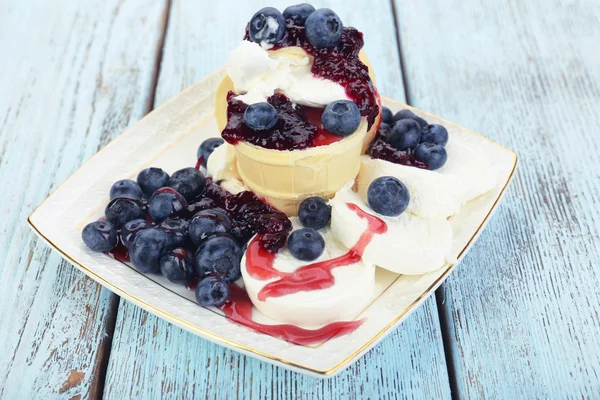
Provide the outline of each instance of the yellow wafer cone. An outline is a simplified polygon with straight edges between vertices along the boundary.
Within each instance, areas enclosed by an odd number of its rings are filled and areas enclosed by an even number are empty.
[[[359,127],[353,134],[333,144],[300,150],[284,151],[267,149],[240,141],[235,146],[236,166],[242,180],[247,187],[275,207],[290,216],[297,215],[299,204],[306,198],[314,196],[330,198],[339,190],[355,178],[360,168],[360,154],[365,152],[376,133],[381,117],[380,113],[369,131],[367,131],[367,120],[363,118]],[[221,131],[226,127],[227,93],[235,89],[231,80],[226,74],[217,90],[215,101],[215,113],[218,126]],[[307,57],[302,48],[285,48],[278,51],[287,50],[286,57]],[[360,58],[368,67],[374,83],[371,65],[361,50]]]

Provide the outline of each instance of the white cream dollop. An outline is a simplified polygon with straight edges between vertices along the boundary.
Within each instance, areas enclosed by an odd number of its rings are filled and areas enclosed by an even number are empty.
[[[246,254],[241,260],[241,270],[246,290],[254,306],[264,314],[279,322],[288,323],[305,327],[316,327],[335,322],[353,319],[361,312],[371,299],[375,286],[375,268],[373,264],[364,260],[358,262],[354,264],[337,267],[333,269],[334,283],[331,287],[324,289],[297,292],[279,297],[269,297],[264,301],[258,300],[258,294],[268,283],[278,279],[261,280],[251,277],[246,266]],[[287,247],[280,250],[275,257],[273,267],[282,272],[291,273],[303,266],[331,259],[342,255],[348,252],[347,248],[337,240],[330,228],[324,228],[319,231],[325,240],[325,251],[317,260],[310,262],[301,261],[292,256]],[[302,228],[297,217],[290,218],[295,229]]]
[[[252,104],[266,101],[266,98],[277,92],[285,94],[293,103],[314,107],[324,107],[333,101],[348,99],[344,88],[336,82],[315,76],[311,71],[311,57],[305,53],[299,57],[298,47],[291,50],[285,48],[270,53],[256,43],[243,40],[235,49],[230,52],[230,60],[227,72],[233,83],[236,93],[242,93],[236,97],[247,104]]]
[[[384,234],[374,234],[363,254],[363,261],[370,262],[380,267],[400,274],[415,275],[427,273],[440,268],[449,260],[452,241],[452,227],[446,219],[423,219],[405,212],[396,217],[385,217],[373,211],[359,195],[347,187],[339,191],[329,203],[332,207],[331,228],[336,238],[349,248],[353,246],[367,227],[367,221],[359,216],[348,207],[348,203],[355,204],[364,211],[381,219],[387,224],[387,230]]]
[[[393,176],[405,184],[409,191],[411,197],[406,212],[424,218],[447,218],[459,211],[463,204],[489,191],[495,187],[497,182],[497,172],[484,156],[479,153],[458,137],[451,137],[449,142],[446,146],[448,157],[446,164],[438,170],[432,171],[392,163],[384,160],[372,159],[368,156],[363,156],[361,160],[361,168],[356,180],[356,188],[362,198],[366,198],[368,187],[373,180],[382,176]]]
[[[235,194],[247,190],[237,170],[235,150],[233,146],[225,142],[215,149],[207,160],[207,176],[211,177],[214,181],[219,181],[221,186],[226,190],[233,194]]]

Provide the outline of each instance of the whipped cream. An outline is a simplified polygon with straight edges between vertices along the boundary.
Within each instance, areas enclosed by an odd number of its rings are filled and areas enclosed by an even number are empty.
[[[446,218],[458,212],[463,204],[493,189],[497,183],[497,172],[484,156],[457,137],[451,137],[446,147],[448,158],[446,164],[438,170],[432,171],[401,165],[378,159],[372,159],[368,156],[363,156],[361,160],[361,168],[356,180],[356,190],[365,199],[369,184],[375,179],[382,176],[391,176],[395,177],[405,184],[410,193],[410,202],[405,212],[424,218]]]
[[[230,52],[230,61],[227,73],[233,82],[236,93],[241,93],[237,98],[247,104],[252,104],[264,101],[276,92],[284,93],[293,103],[314,107],[324,107],[334,101],[348,99],[344,88],[337,83],[314,75],[311,71],[311,58],[301,48],[284,48],[268,53],[266,49],[255,43],[247,41],[242,41],[237,48]]]
[[[264,302],[258,299],[258,294],[268,283],[278,279],[259,280],[252,277],[246,269],[246,253],[241,260],[241,269],[245,288],[254,306],[264,314],[280,322],[288,323],[305,327],[316,327],[338,321],[353,319],[361,312],[371,299],[375,286],[375,269],[374,265],[363,260],[354,264],[342,266],[333,269],[334,283],[331,287],[324,289],[298,292],[278,297],[267,297]],[[325,228],[319,231],[325,239],[325,249],[323,253],[317,260],[310,262],[301,261],[292,256],[286,246],[276,254],[273,267],[282,272],[293,272],[300,267],[334,258],[346,254],[349,249],[337,240],[331,229]],[[297,217],[290,218],[295,229],[302,228]]]
[[[446,219],[423,219],[405,212],[396,217],[388,217],[378,214],[369,207],[359,194],[346,187],[338,192],[329,203],[332,207],[331,229],[335,237],[350,249],[354,245],[367,227],[367,221],[361,218],[348,207],[347,203],[355,204],[367,213],[381,218],[387,225],[387,232],[382,234],[374,235],[363,254],[363,262],[371,262],[383,268],[400,274],[415,275],[422,274],[436,270],[446,264],[447,260],[451,260],[450,254],[452,241],[452,226]]]
[[[216,148],[207,160],[207,176],[211,177],[214,181],[218,181],[223,188],[233,194],[236,194],[247,189],[242,180],[237,170],[235,148],[226,142]]]

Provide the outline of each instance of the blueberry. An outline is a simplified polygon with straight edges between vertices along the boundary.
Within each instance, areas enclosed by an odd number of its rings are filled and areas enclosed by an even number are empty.
[[[227,283],[222,278],[215,276],[207,276],[199,282],[195,290],[195,296],[198,303],[202,306],[215,306],[217,307],[223,305],[229,296],[229,288]]]
[[[266,102],[260,102],[248,106],[244,113],[244,122],[253,130],[258,131],[271,129],[277,122],[278,116],[276,109],[270,104]]]
[[[394,123],[391,133],[387,138],[388,143],[398,150],[403,150],[414,149],[419,143],[421,136],[421,129],[417,122],[411,119],[403,119]]]
[[[221,138],[209,138],[203,142],[199,147],[197,153],[197,157],[198,159],[202,158],[202,166],[206,168],[208,159],[215,149],[224,143],[224,140]]]
[[[306,20],[305,24],[306,30],[306,37],[313,46],[317,48],[322,48],[335,47],[339,42],[341,38],[343,30],[343,24],[339,17],[331,10],[326,8],[322,8],[311,13]]]
[[[206,273],[211,274],[215,274],[221,277],[227,282],[231,282],[237,280],[240,276],[240,262],[242,255],[242,249],[232,236],[226,233],[217,233],[206,239],[199,246],[194,256],[194,266],[198,276],[202,276]]]
[[[178,218],[168,218],[159,225],[159,229],[163,230],[169,234],[171,240],[170,243],[175,247],[183,247],[189,245],[188,226],[188,221]]]
[[[347,100],[339,100],[331,103],[326,107],[322,115],[322,123],[326,130],[338,136],[347,136],[356,131],[360,124],[361,116],[359,109],[354,102]]]
[[[147,229],[138,233],[130,246],[129,253],[132,264],[141,272],[146,273],[152,273],[159,272],[160,268],[160,261],[162,257],[170,248],[170,239],[167,233],[158,229]]]
[[[287,242],[290,253],[296,258],[303,261],[313,261],[319,257],[324,252],[325,242],[322,236],[316,230],[309,228],[303,228],[293,232],[289,237]]]
[[[139,185],[145,196],[149,198],[154,192],[160,188],[167,186],[169,181],[169,176],[166,172],[159,168],[150,167],[143,170],[138,174],[137,181]]]
[[[300,221],[304,227],[318,230],[326,226],[331,218],[331,208],[321,197],[311,197],[302,201],[299,208],[298,216]]]
[[[387,141],[392,131],[392,126],[387,123],[383,122],[382,122],[379,129],[379,133],[382,138],[386,141]]]
[[[158,189],[148,201],[149,214],[153,222],[158,223],[175,214],[187,208],[187,203],[184,197],[179,192],[172,188],[167,187]]]
[[[114,248],[117,244],[117,232],[114,226],[107,221],[100,220],[90,223],[86,225],[82,232],[82,238],[85,244],[92,250],[100,252],[107,252]]]
[[[295,5],[287,7],[283,12],[283,15],[285,19],[292,22],[298,26],[303,26],[305,23],[309,15],[315,11],[315,8],[311,5],[307,3],[303,3],[301,4]]]
[[[276,9],[272,7],[265,7],[254,14],[249,23],[249,36],[251,41],[261,44],[263,46],[271,46],[283,38],[286,28],[286,24],[284,16]]]
[[[373,180],[368,188],[367,195],[369,206],[376,212],[382,215],[389,216],[399,216],[407,207],[410,200],[410,193],[404,184],[394,177],[388,176],[384,176]]]
[[[445,127],[435,124],[430,124],[423,128],[422,130],[421,143],[425,142],[438,144],[442,146],[446,145],[448,141],[448,132]]]
[[[382,107],[381,113],[382,115],[382,122],[388,124],[393,124],[393,116],[392,112],[389,108],[385,107]]]
[[[154,226],[146,220],[142,219],[136,219],[126,223],[121,229],[120,235],[121,241],[128,249],[139,232],[143,230],[152,228]]]
[[[200,195],[205,188],[206,180],[203,174],[193,167],[189,167],[177,171],[171,175],[168,186],[174,189],[182,195],[186,200],[190,202]]]
[[[442,167],[446,163],[447,159],[447,153],[445,149],[442,145],[438,144],[425,142],[420,144],[415,150],[414,154],[414,158],[418,161],[420,161],[428,165],[430,170],[436,170]]]
[[[427,122],[422,118],[416,115],[411,111],[407,109],[397,112],[392,118],[392,123],[404,119],[412,119],[416,121],[422,129],[423,128],[427,125]]]
[[[115,226],[115,228],[119,229],[128,222],[137,219],[146,219],[146,208],[143,202],[138,199],[126,197],[120,197],[114,199],[109,202],[105,210],[105,215],[108,221]]]
[[[162,275],[166,277],[172,283],[185,285],[188,284],[195,275],[191,261],[186,250],[182,248],[177,248],[162,256],[160,260],[160,268]]]
[[[189,226],[189,234],[192,241],[197,247],[205,239],[215,233],[223,233],[230,232],[232,228],[232,221],[224,210],[216,209],[209,209],[207,210],[200,211],[193,216]]]
[[[110,201],[118,197],[131,197],[140,199],[144,196],[141,189],[137,182],[127,179],[117,181],[113,184],[110,190]]]

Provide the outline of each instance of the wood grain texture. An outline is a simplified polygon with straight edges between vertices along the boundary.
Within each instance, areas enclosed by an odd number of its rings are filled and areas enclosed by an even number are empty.
[[[134,398],[305,398],[450,398],[449,386],[435,301],[431,298],[388,338],[349,369],[329,380],[321,380],[290,372],[236,353],[192,335],[124,301],[120,305],[104,394],[109,399]],[[231,3],[182,0],[173,0],[156,97],[157,105],[227,61],[229,51],[239,43],[246,23],[255,11],[266,5],[273,5],[282,10],[290,2],[262,1],[237,2],[233,11]],[[403,100],[404,94],[391,6],[383,1],[373,3],[368,10],[348,8],[343,0],[314,5],[327,6],[337,11],[345,22],[365,32],[366,48],[376,71],[381,93]]]
[[[396,2],[404,65],[410,100],[415,105],[481,133],[515,150],[520,157],[520,167],[504,203],[468,256],[444,286],[444,312],[448,320],[451,361],[460,395],[466,398],[591,398],[600,394],[600,359],[598,337],[600,332],[599,249],[600,194],[598,153],[600,146],[600,3],[596,1],[531,0],[527,1],[434,0],[426,2]]]
[[[34,2],[5,1],[0,6],[0,51],[2,55],[0,82],[0,180],[4,189],[0,201],[0,337],[0,399],[35,398],[95,398],[102,390],[102,364],[110,345],[110,337],[116,313],[117,298],[64,261],[30,231],[25,219],[39,203],[83,162],[116,135],[147,112],[147,102],[152,90],[155,57],[160,36],[161,19],[165,14],[165,2],[138,0],[125,2],[113,0],[98,2]]]

